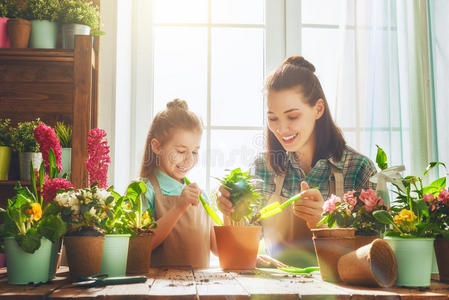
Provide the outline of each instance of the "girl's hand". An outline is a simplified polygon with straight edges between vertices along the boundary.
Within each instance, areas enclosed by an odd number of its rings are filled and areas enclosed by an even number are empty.
[[[218,209],[222,212],[224,216],[229,216],[233,211],[233,205],[231,201],[229,199],[230,194],[228,190],[223,186],[220,186],[219,190],[217,194],[217,203]]]
[[[309,229],[317,228],[316,224],[321,220],[322,208],[324,201],[322,196],[319,190],[309,189],[307,182],[303,181],[301,184],[301,199],[294,202],[293,207],[294,214],[299,217],[305,220]]]
[[[289,266],[267,255],[258,255],[257,257],[257,261],[256,266],[259,267],[273,267],[277,268],[281,267],[284,268]]]
[[[199,196],[201,193],[201,191],[196,183],[192,183],[192,184],[186,186],[183,190],[180,197],[181,201],[179,203],[180,206],[185,209],[190,205],[197,206],[199,202]]]

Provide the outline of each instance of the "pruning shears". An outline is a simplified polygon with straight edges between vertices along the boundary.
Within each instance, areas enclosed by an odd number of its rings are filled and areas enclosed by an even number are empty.
[[[79,287],[84,287],[88,288],[93,287],[102,287],[108,285],[126,284],[137,283],[141,283],[146,282],[147,278],[146,276],[133,276],[113,277],[109,277],[105,274],[97,274],[87,277],[80,277],[77,282],[72,283],[72,286]]]
[[[199,198],[202,204],[206,211],[213,220],[217,225],[222,226],[223,224],[223,222],[217,214],[208,204],[203,197],[201,193],[199,196]],[[191,183],[185,176],[184,180],[187,185],[190,185]]]
[[[284,203],[280,204],[280,202],[278,201],[272,203],[262,208],[259,212],[260,216],[257,219],[257,221],[262,220],[271,216],[275,215],[279,213],[286,207],[293,202],[298,201],[301,197],[301,193],[299,193],[285,201]],[[313,187],[315,188],[310,188],[313,189],[318,189],[318,187]]]

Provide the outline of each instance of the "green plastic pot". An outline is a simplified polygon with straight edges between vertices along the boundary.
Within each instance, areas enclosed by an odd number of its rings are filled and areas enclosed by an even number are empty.
[[[17,243],[14,237],[7,237],[5,240],[5,250],[7,262],[8,280],[8,284],[23,285],[31,283],[35,284],[47,282],[49,279],[49,275],[52,243],[47,239],[43,237],[41,240],[41,246],[33,253],[25,252]]]
[[[57,23],[46,20],[31,20],[31,33],[30,48],[39,48],[52,49],[56,48],[57,42],[58,27]]]
[[[398,267],[398,275],[396,285],[398,286],[413,287],[429,287],[431,282],[432,258],[434,250],[434,238],[406,238],[384,237],[385,241],[389,243],[395,254]]]
[[[11,148],[6,146],[0,146],[0,180],[8,180],[8,176],[10,167],[11,155]]]
[[[51,248],[50,268],[49,269],[49,280],[50,280],[54,279],[57,271],[58,263],[60,256],[61,245],[62,241],[58,241],[54,243],[52,243]]]
[[[62,177],[64,174],[68,174],[69,176],[69,180],[71,177],[71,158],[72,148],[62,148],[61,150],[62,166],[62,170],[58,176],[58,177]]]
[[[130,234],[106,234],[105,239],[100,273],[106,274],[110,277],[121,276],[126,276],[126,271],[127,261],[129,242]]]

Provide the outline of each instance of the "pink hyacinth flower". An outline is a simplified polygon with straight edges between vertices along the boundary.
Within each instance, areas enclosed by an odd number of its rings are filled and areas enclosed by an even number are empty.
[[[86,164],[88,172],[90,184],[97,183],[100,188],[107,188],[107,176],[108,166],[111,161],[109,154],[110,150],[106,139],[103,139],[106,137],[106,133],[104,130],[97,128],[90,130],[88,137],[88,159],[86,160]]]
[[[49,172],[49,152],[51,148],[54,153],[56,162],[59,172],[63,171],[62,170],[62,161],[61,146],[59,140],[56,135],[53,129],[49,127],[44,124],[41,124],[36,127],[34,131],[34,135],[36,140],[39,144],[43,159],[45,163],[45,169],[48,174]]]

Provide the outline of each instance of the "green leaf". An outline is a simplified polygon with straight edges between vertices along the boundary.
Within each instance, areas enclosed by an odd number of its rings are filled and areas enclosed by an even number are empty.
[[[383,149],[376,145],[377,149],[376,160],[376,162],[378,166],[381,170],[387,169],[388,167],[387,161],[387,157]]]
[[[426,169],[424,173],[424,175],[426,175],[434,168],[439,165],[441,165],[445,167],[446,169],[446,165],[444,163],[440,162],[430,162]]]
[[[56,160],[54,152],[52,148],[49,149],[48,157],[49,163],[50,179],[55,179],[59,172],[58,166],[57,168]]]
[[[41,236],[38,231],[34,228],[29,228],[26,234],[27,235],[19,235],[15,238],[20,247],[26,252],[30,253],[34,253],[39,248],[41,244],[40,239],[41,241]]]
[[[385,235],[385,236],[392,237],[401,237],[401,234],[398,232],[392,231],[388,231]]]
[[[419,214],[423,215],[427,217],[429,217],[428,207],[427,204],[423,199],[420,199],[413,202],[417,205],[414,205],[415,211],[416,209],[415,214]]]
[[[377,211],[373,212],[373,215],[376,220],[383,224],[389,225],[394,223],[394,220],[392,216],[389,212],[382,210]]]
[[[331,214],[330,216],[329,214],[328,222],[328,226],[329,228],[333,228],[335,224],[335,216]]]
[[[36,182],[34,170],[32,161],[30,161],[30,172],[31,186],[32,192],[34,195],[36,200],[37,198],[38,200],[38,195],[36,186]]]
[[[67,230],[67,226],[65,222],[58,216],[54,215],[50,215],[47,217],[43,218],[39,224],[38,231],[45,237],[51,241],[54,242],[58,241],[60,237],[64,235]]]

